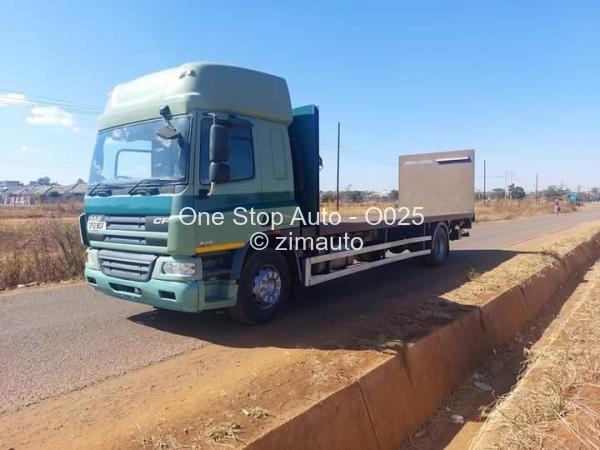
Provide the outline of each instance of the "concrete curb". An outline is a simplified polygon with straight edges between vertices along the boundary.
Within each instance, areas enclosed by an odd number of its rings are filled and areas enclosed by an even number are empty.
[[[358,379],[250,443],[247,448],[264,450],[301,448],[320,449],[394,449],[435,411],[444,398],[468,376],[476,365],[494,348],[509,342],[517,331],[532,321],[566,281],[576,273],[590,266],[600,254],[600,232],[577,246],[565,256],[559,258],[559,264],[544,268],[520,283],[494,297],[481,308],[471,310],[452,322],[441,327],[408,346],[403,357],[392,355]]]

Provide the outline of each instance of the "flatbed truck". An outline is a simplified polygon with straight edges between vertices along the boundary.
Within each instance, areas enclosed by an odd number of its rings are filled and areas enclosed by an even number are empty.
[[[93,288],[113,297],[150,305],[160,309],[193,313],[224,308],[237,320],[252,324],[270,321],[284,310],[296,290],[410,258],[420,258],[432,266],[447,262],[450,241],[467,236],[474,220],[473,199],[474,154],[472,150],[401,156],[399,160],[399,208],[371,211],[363,217],[343,218],[333,221],[323,220],[319,197],[319,110],[314,104],[292,109],[286,80],[273,75],[229,65],[198,62],[158,72],[115,86],[100,118],[83,214],[80,218],[81,239],[88,249],[84,277]],[[344,244],[315,247],[317,239],[342,242],[345,236]],[[348,240],[360,241],[360,245],[348,245]],[[285,240],[297,245],[279,245]]]

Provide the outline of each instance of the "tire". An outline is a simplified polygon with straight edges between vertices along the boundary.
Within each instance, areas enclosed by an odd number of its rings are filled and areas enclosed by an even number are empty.
[[[431,253],[424,257],[425,264],[431,266],[441,266],[447,261],[449,253],[449,240],[448,231],[445,225],[441,224],[438,224],[433,232],[431,244]]]
[[[281,253],[271,249],[267,249],[250,254],[243,267],[239,282],[237,304],[229,310],[230,316],[236,320],[244,323],[253,325],[268,322],[284,311],[289,302],[291,291],[291,281],[289,265]]]

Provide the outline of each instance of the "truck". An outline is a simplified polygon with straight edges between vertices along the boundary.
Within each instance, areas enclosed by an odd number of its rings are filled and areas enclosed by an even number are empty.
[[[110,296],[162,309],[196,314],[208,310],[228,310],[232,317],[242,322],[256,324],[270,321],[281,313],[300,289],[415,257],[430,265],[443,265],[449,257],[449,242],[468,236],[474,218],[474,150],[467,150],[399,156],[398,207],[368,210],[362,217],[344,217],[334,211],[326,218],[320,206],[319,108],[313,104],[292,109],[287,83],[283,78],[253,70],[223,64],[196,62],[153,73],[118,85],[110,92],[105,110],[98,119],[98,131],[80,225],[81,238],[86,248],[85,280],[95,289]]]

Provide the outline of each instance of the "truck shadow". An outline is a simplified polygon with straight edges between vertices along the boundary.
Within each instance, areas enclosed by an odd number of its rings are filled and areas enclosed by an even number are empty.
[[[424,267],[412,261],[399,262],[303,290],[292,303],[285,315],[270,323],[259,326],[247,326],[236,323],[223,312],[210,312],[194,315],[164,311],[149,311],[129,317],[131,321],[163,331],[189,337],[224,346],[242,348],[263,347],[335,349],[372,349],[387,345],[391,342],[408,342],[428,333],[433,329],[458,317],[476,306],[458,304],[443,298],[445,294],[481,273],[488,271],[515,256],[518,252],[502,250],[454,250],[447,265],[440,267]]]

